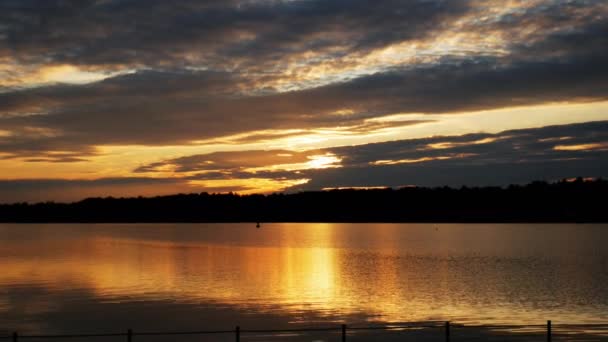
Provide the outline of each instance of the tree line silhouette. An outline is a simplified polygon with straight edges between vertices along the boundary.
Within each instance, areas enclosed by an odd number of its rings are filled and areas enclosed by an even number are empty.
[[[600,179],[588,181],[579,178],[573,181],[562,181],[551,183],[538,181],[525,185],[512,185],[505,187],[464,187],[459,188],[439,187],[434,188],[416,187],[376,189],[348,189],[262,195],[217,194],[199,193],[152,197],[112,198],[90,198],[72,203],[45,202],[32,204],[26,203],[0,204],[0,222],[234,222],[608,222],[608,212],[605,201],[608,197],[608,181]]]

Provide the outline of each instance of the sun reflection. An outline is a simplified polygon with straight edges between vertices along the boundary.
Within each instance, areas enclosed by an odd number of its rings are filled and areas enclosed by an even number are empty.
[[[190,229],[160,225],[151,230],[144,226],[123,226],[119,229],[98,228],[90,231],[69,227],[56,227],[26,240],[12,240],[10,245],[0,243],[0,286],[8,288],[25,284],[37,284],[50,290],[89,289],[100,302],[143,300],[166,300],[195,304],[210,302],[254,308],[258,312],[277,309],[295,319],[306,309],[326,316],[364,313],[370,317],[389,322],[444,318],[465,319],[500,319],[512,322],[530,322],[540,317],[559,314],[543,306],[521,308],[520,298],[537,298],[531,305],[550,299],[543,289],[546,282],[562,286],[573,276],[580,278],[579,290],[594,290],[594,274],[584,272],[568,262],[549,280],[541,275],[557,265],[544,262],[523,266],[507,257],[498,259],[461,255],[454,257],[453,251],[470,246],[471,239],[463,237],[461,229],[445,225],[440,231],[407,225],[269,224],[260,230],[234,225]],[[488,253],[501,254],[496,245],[506,238],[518,240],[517,236],[497,232],[489,227],[481,227],[474,238],[482,256]],[[517,290],[517,283],[510,284],[508,278],[526,282],[526,288],[510,297],[504,292],[505,286]],[[570,314],[559,313],[561,319],[579,320],[593,319],[575,311]],[[529,275],[530,267],[538,271],[539,277]],[[501,301],[495,305],[486,304],[495,300]]]

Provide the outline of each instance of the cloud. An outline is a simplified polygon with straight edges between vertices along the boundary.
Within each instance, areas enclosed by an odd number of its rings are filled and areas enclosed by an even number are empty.
[[[33,159],[48,158],[55,152],[72,153],[76,159],[96,155],[98,145],[186,145],[209,141],[226,141],[231,135],[266,140],[273,137],[255,132],[336,129],[352,134],[425,121],[374,123],[375,118],[402,113],[454,113],[556,102],[598,101],[607,99],[608,60],[608,6],[602,1],[568,2],[489,2],[484,6],[472,1],[323,0],[303,1],[182,1],[179,6],[162,1],[0,1],[0,64],[9,62],[3,72],[18,78],[22,68],[67,68],[75,72],[130,72],[85,84],[46,84],[42,86],[4,87],[0,94],[0,130],[11,135],[0,135],[0,153]],[[400,60],[403,47],[427,57]],[[456,45],[471,46],[470,50],[450,48],[450,41],[466,34]],[[375,61],[370,57],[376,53],[385,56]],[[321,67],[315,76],[310,66]]]
[[[122,178],[104,178],[91,180],[39,179],[0,180],[0,202],[5,203],[28,201],[72,201],[90,197],[101,197],[112,196],[116,197],[133,196],[151,196],[163,194],[172,194],[180,192],[191,192],[196,190],[180,179],[170,179],[135,177],[124,177]]]
[[[143,2],[131,1],[12,1],[8,0],[0,3],[0,18],[4,24],[0,30],[5,49],[0,49],[0,55],[18,55],[20,59],[31,61],[51,61],[61,63],[96,65],[119,64],[157,66],[186,65],[203,60],[212,65],[222,64],[232,67],[243,64],[253,65],[256,60],[281,59],[292,54],[313,50],[329,50],[344,54],[354,50],[359,51],[425,35],[441,26],[442,22],[466,12],[469,1],[456,0],[452,1],[347,0],[277,1],[181,1],[179,5],[157,0]]]
[[[304,151],[273,150],[218,152],[168,159],[140,166],[134,171],[139,177],[105,178],[93,180],[60,180],[52,179],[0,180],[0,201],[5,202],[50,200],[75,200],[93,196],[127,196],[167,194],[182,192],[220,192],[231,191],[242,192],[316,190],[325,188],[418,185],[416,186],[506,185],[512,183],[525,183],[535,180],[556,180],[574,177],[608,177],[608,121],[506,131],[494,134],[480,133],[457,136],[443,136]]]
[[[212,153],[188,156],[165,160],[141,166],[132,171],[137,174],[150,174],[166,176],[176,175],[193,183],[204,181],[250,181],[251,185],[246,189],[240,190],[256,190],[256,182],[276,183],[272,190],[279,190],[290,184],[289,181],[301,183],[306,181],[305,170],[334,168],[341,167],[341,159],[331,152],[319,150],[311,150],[302,152],[286,150],[254,150],[248,151],[216,152]],[[201,183],[207,188],[214,183]]]
[[[371,144],[365,142],[399,136],[402,127],[421,125],[425,133],[426,123],[462,113],[554,103],[589,103],[608,99],[608,3],[600,0],[573,1],[361,0],[181,1],[177,4],[159,0],[142,1],[118,0],[0,0],[0,161],[37,167],[43,162],[64,163],[103,171],[94,174],[128,175],[108,160],[123,160],[119,151],[143,146],[156,152],[141,157],[146,161],[123,182],[117,178],[94,180],[61,180],[1,181],[13,198],[67,198],[111,194],[152,194],[153,188],[163,193],[196,189],[229,189],[242,191],[294,189],[317,189],[326,187],[417,184],[424,185],[525,182],[531,179],[605,175],[605,123],[595,123],[489,134],[438,137]],[[311,136],[336,139],[316,146],[329,146],[336,142],[360,145],[294,152],[272,146],[295,146]],[[182,150],[237,149],[239,144],[249,145],[236,152],[215,152],[175,158]],[[169,158],[161,155],[176,146]],[[495,133],[501,127],[485,127]]]
[[[527,105],[559,101],[594,101],[608,98],[608,69],[604,61],[608,56],[607,51],[596,51],[583,58],[578,56],[570,60],[533,61],[517,62],[502,66],[495,60],[454,61],[450,63],[391,71],[357,78],[351,81],[305,90],[256,96],[232,95],[229,90],[234,81],[230,75],[202,72],[194,74],[146,72],[123,76],[87,86],[60,86],[0,94],[0,129],[12,132],[12,138],[0,137],[0,148],[4,152],[25,152],[29,150],[47,150],[51,147],[65,151],[83,150],[98,145],[139,144],[144,145],[189,144],[195,141],[269,129],[280,130],[344,127],[370,129],[368,120],[396,113],[448,113]],[[52,132],[51,136],[31,137],[24,133],[25,128]],[[353,113],[339,116],[333,113],[346,109]],[[40,108],[48,113],[23,114]],[[22,115],[9,115],[16,111]]]
[[[189,144],[194,141],[221,137],[260,130],[304,129],[342,126],[357,131],[423,123],[428,120],[378,124],[364,121],[373,117],[372,113],[361,112],[346,116],[330,114],[349,104],[343,99],[334,99],[321,95],[322,89],[311,92],[305,92],[259,96],[238,96],[230,93],[236,82],[229,74],[210,72],[160,72],[150,71],[121,76],[86,86],[63,85],[25,90],[0,95],[0,127],[12,133],[10,137],[0,137],[0,150],[11,153],[22,154],[49,151],[79,151],[101,145],[138,144],[142,145]],[[49,133],[32,136],[26,133],[32,130]]]
[[[555,180],[579,176],[608,177],[608,121],[508,131],[495,134],[472,134],[407,140],[331,149],[329,150],[342,158],[343,168],[307,171],[306,175],[311,181],[297,189],[319,189],[329,187],[368,186],[394,186],[415,185],[420,186],[505,185],[511,183],[525,183],[535,180]],[[581,147],[568,149],[555,148],[564,144]]]
[[[434,158],[444,156],[453,156],[461,161],[451,161],[466,164],[473,162],[484,163],[510,163],[530,161],[546,161],[559,159],[583,157],[588,158],[594,157],[593,151],[605,152],[595,147],[608,141],[608,121],[595,122],[506,131],[494,134],[484,133],[467,134],[459,136],[442,136],[380,143],[329,149],[333,153],[343,157],[343,164],[349,166],[364,166],[379,160],[401,160],[425,158]],[[554,148],[562,145],[582,145],[590,148],[564,150]],[[459,158],[462,154],[465,158]]]
[[[141,173],[158,171],[169,166],[173,172],[184,173],[182,172],[203,171],[228,171],[263,167],[275,165],[289,165],[305,163],[309,161],[311,157],[322,153],[318,151],[312,151],[300,152],[284,150],[267,150],[263,151],[246,151],[224,152],[217,152],[199,155],[195,155],[177,158],[138,167],[134,172]]]
[[[134,171],[143,174],[169,169],[173,175],[202,180],[267,178],[280,180],[311,179],[304,185],[298,185],[297,189],[319,189],[336,186],[386,186],[419,185],[431,186],[452,185],[504,185],[510,183],[523,183],[539,179],[554,180],[578,176],[605,177],[608,173],[608,121],[508,131],[495,134],[478,133],[459,136],[443,136],[332,148],[300,152],[283,150],[224,152],[189,156],[162,161],[140,167]],[[330,168],[313,168],[310,163],[316,156],[331,155],[339,161]]]

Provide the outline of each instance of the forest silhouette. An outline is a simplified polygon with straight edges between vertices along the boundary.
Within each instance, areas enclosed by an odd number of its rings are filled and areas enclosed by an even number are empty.
[[[608,196],[608,181],[600,179],[589,181],[579,178],[551,183],[538,181],[525,185],[512,185],[505,187],[464,187],[459,188],[439,187],[433,188],[415,187],[376,189],[346,189],[292,193],[259,194],[253,195],[199,193],[152,197],[112,198],[91,198],[71,203],[17,203],[0,205],[0,222],[29,222],[36,223],[71,222],[253,222],[285,222],[608,222],[608,212],[605,201]]]

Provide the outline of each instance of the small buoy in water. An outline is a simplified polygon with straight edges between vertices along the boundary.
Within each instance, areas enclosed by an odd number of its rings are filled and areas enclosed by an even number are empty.
[[[260,223],[258,222],[257,221],[256,228],[260,228]]]

